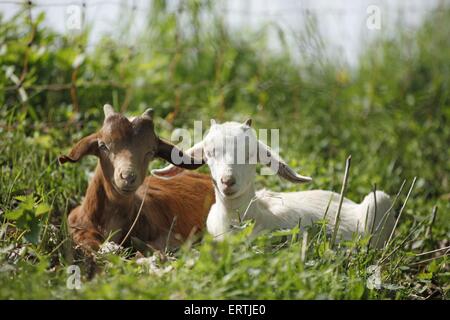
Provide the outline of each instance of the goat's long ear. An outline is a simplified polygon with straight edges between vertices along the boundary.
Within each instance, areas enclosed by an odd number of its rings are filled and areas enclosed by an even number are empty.
[[[98,136],[96,132],[84,138],[77,142],[68,155],[63,155],[58,158],[60,164],[63,164],[67,162],[73,162],[71,163],[77,162],[85,156],[88,155],[98,155]]]
[[[166,155],[172,156],[172,152],[175,153],[175,157],[179,160],[175,162],[179,163],[181,158],[188,162],[192,164],[185,166],[176,164],[171,159],[167,159],[159,154],[159,151],[157,155],[173,164],[171,164],[161,169],[155,169],[151,171],[152,175],[162,178],[168,178],[176,176],[180,173],[185,169],[193,170],[205,164],[205,160],[203,154],[203,142],[199,142],[189,149],[184,152],[172,145],[161,140],[159,141],[165,144],[164,146]]]
[[[312,177],[303,176],[298,174],[283,161],[279,156],[279,155],[271,151],[269,147],[260,141],[258,141],[258,162],[262,163],[267,166],[270,167],[276,171],[278,175],[291,182],[298,183],[303,183],[312,181]]]
[[[181,168],[190,170],[194,170],[200,167],[205,164],[203,157],[199,158],[195,158],[187,154],[172,144],[165,141],[159,139],[157,156],[164,159],[172,164]]]

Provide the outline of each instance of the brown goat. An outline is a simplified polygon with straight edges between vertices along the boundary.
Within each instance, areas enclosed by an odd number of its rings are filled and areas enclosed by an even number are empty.
[[[156,157],[162,158],[172,163],[172,154],[178,154],[182,161],[178,166],[188,169],[194,169],[202,165],[198,161],[186,155],[173,145],[163,141],[155,134],[151,108],[131,121],[119,113],[115,113],[110,105],[104,105],[105,120],[101,130],[80,140],[67,155],[59,157],[60,163],[77,162],[86,155],[96,155],[99,159],[94,176],[90,182],[83,203],[71,211],[68,219],[69,229],[75,244],[88,251],[97,249],[110,234],[112,242],[129,244],[131,237],[135,237],[157,250],[163,250],[167,244],[171,246],[179,244],[191,234],[204,228],[204,223],[211,206],[214,202],[214,193],[211,179],[207,175],[189,172],[184,173],[170,180],[164,180],[153,177],[146,177],[146,172],[150,161]]]

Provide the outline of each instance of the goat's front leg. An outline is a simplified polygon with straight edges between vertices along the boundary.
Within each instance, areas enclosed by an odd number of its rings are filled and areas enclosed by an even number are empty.
[[[226,235],[230,230],[230,225],[231,221],[227,214],[226,210],[222,207],[215,203],[211,208],[208,215],[206,223],[207,231],[213,236],[215,240],[219,240],[219,241],[223,240]]]
[[[69,231],[72,238],[75,244],[83,249],[83,251],[88,252],[97,251],[100,247],[103,241],[103,237],[100,231],[95,227],[93,223],[86,218],[82,211],[81,207],[77,207],[69,214],[68,221]]]

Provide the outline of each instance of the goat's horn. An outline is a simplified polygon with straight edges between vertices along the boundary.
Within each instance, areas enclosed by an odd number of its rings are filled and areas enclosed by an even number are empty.
[[[154,109],[153,108],[149,108],[145,110],[141,117],[143,117],[148,118],[152,120],[153,118],[154,113]]]
[[[106,119],[114,114],[115,112],[113,108],[110,104],[105,104],[103,108],[104,112],[105,118]]]

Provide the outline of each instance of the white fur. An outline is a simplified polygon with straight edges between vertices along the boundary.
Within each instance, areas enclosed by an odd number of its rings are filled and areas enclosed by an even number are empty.
[[[234,140],[239,142],[247,138],[260,149],[250,149],[247,156],[251,158],[271,150],[266,146],[258,141],[254,132],[248,125],[234,122],[228,122],[220,125],[213,122],[211,128],[204,140],[186,152],[196,155],[200,155],[206,160],[215,183],[216,203],[212,206],[207,219],[207,231],[218,239],[222,239],[230,232],[230,226],[244,220],[254,219],[255,223],[253,236],[264,230],[285,229],[293,228],[300,222],[301,229],[320,219],[326,218],[329,222],[327,228],[329,232],[333,231],[335,218],[338,208],[340,195],[331,191],[317,190],[297,192],[273,192],[265,189],[255,192],[254,182],[256,173],[256,163],[237,164],[231,161],[233,152],[237,152],[235,143],[230,146],[223,142]],[[388,195],[381,191],[368,194],[360,204],[345,198],[342,205],[338,233],[338,240],[349,240],[354,234],[364,235],[374,230],[374,237],[371,241],[371,246],[382,247],[389,236],[394,224],[393,214],[386,215],[387,219],[381,219],[392,205]],[[296,182],[308,182],[310,178],[295,174],[276,154],[272,154],[272,161],[280,168],[277,174]],[[181,170],[176,167],[170,166],[152,172],[156,175],[163,176],[176,174]],[[220,181],[232,177],[236,180],[234,185],[228,188]],[[224,191],[233,192],[233,195],[226,195]],[[224,144],[227,148],[221,148]]]

